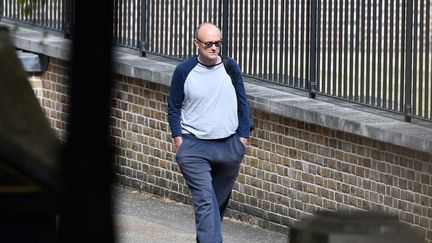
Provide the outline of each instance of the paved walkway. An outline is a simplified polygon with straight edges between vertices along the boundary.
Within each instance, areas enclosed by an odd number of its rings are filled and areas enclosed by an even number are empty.
[[[114,188],[114,219],[117,230],[117,243],[166,243],[170,242],[181,243],[194,243],[195,239],[194,218],[191,206],[158,197],[154,195],[126,187],[116,185]],[[226,218],[223,224],[224,243],[287,243],[287,239],[286,235],[267,230],[241,222]]]

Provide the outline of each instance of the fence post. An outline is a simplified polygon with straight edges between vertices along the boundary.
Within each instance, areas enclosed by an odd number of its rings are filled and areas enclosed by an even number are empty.
[[[4,3],[2,0],[0,3],[0,22],[2,18],[2,17],[4,14]]]
[[[315,0],[311,0],[310,2],[311,6],[310,7],[311,11],[310,18],[310,46],[309,51],[310,59],[309,72],[310,76],[309,81],[309,98],[315,99],[316,97],[316,43],[316,30],[317,8],[317,1]]]
[[[73,25],[72,27],[73,22],[72,20],[73,12],[72,14],[73,8],[73,0],[64,0],[62,10],[63,8],[63,17],[64,15],[63,24],[63,29],[65,37],[65,38],[70,39],[72,38],[72,31]]]
[[[413,57],[412,48],[412,42],[413,12],[413,0],[408,0],[406,8],[407,8],[406,21],[406,45],[405,52],[406,50],[405,59],[406,57],[405,66],[405,93],[404,116],[404,120],[407,122],[411,122],[412,110],[411,94],[412,82],[412,55]]]
[[[222,37],[224,40],[222,47],[222,55],[227,55],[228,53],[228,0],[223,0],[222,3],[223,4],[222,9],[222,27],[221,25],[222,31]]]
[[[140,0],[141,2],[141,20],[140,18],[141,24],[141,28],[140,32],[141,32],[139,44],[140,53],[142,57],[145,57],[146,55],[147,42],[146,33],[146,27],[145,29],[147,22],[147,16],[146,12],[147,8],[147,0]]]

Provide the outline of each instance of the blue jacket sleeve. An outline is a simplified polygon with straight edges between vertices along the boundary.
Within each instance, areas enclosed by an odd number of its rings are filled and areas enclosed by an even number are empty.
[[[181,110],[184,97],[184,86],[185,78],[183,73],[178,66],[174,71],[171,83],[170,90],[168,98],[168,120],[171,131],[173,137],[180,136],[182,135],[181,126]]]
[[[250,137],[250,111],[248,102],[244,85],[243,81],[243,77],[239,65],[234,60],[230,58],[229,63],[231,67],[234,74],[235,80],[235,88],[238,100],[238,107],[239,105],[238,113],[239,125],[237,130],[237,134],[241,137],[246,137],[246,138]]]

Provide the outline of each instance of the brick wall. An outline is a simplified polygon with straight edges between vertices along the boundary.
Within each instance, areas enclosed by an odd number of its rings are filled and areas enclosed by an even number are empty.
[[[307,123],[259,110],[253,110],[257,127],[253,134],[238,180],[234,187],[228,215],[267,228],[279,231],[285,230],[287,226],[307,215],[320,210],[358,210],[381,211],[398,215],[400,219],[420,230],[428,242],[432,242],[432,154],[418,151]],[[116,150],[115,166],[116,180],[123,184],[186,203],[190,203],[189,192],[175,162],[175,155],[167,120],[167,101],[168,87],[144,81],[139,79],[116,75],[113,95],[114,106],[112,111],[111,132]],[[35,91],[54,127],[62,139],[65,135],[68,98],[66,63],[52,58],[48,72],[41,76],[41,81],[33,81]]]
[[[59,59],[51,58],[47,71],[42,74],[35,74],[30,77],[30,82],[36,95],[37,96],[46,115],[49,119],[50,124],[56,132],[60,139],[64,141],[66,139],[66,135],[68,115],[69,93],[69,74],[68,63]]]

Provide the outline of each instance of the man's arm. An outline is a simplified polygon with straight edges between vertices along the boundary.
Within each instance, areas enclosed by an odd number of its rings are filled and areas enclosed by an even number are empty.
[[[181,136],[182,132],[181,131],[181,123],[180,125],[181,117],[181,110],[184,97],[184,91],[183,86],[184,82],[184,78],[180,69],[177,67],[174,72],[173,75],[170,88],[170,92],[168,98],[168,120],[171,131],[173,137]]]
[[[239,66],[233,59],[229,59],[230,63],[233,73],[234,73],[235,83],[234,83],[239,107],[238,112],[239,126],[237,132],[241,138],[245,138],[244,144],[246,144],[247,140],[250,136],[250,113],[249,106],[244,86],[242,74]]]

